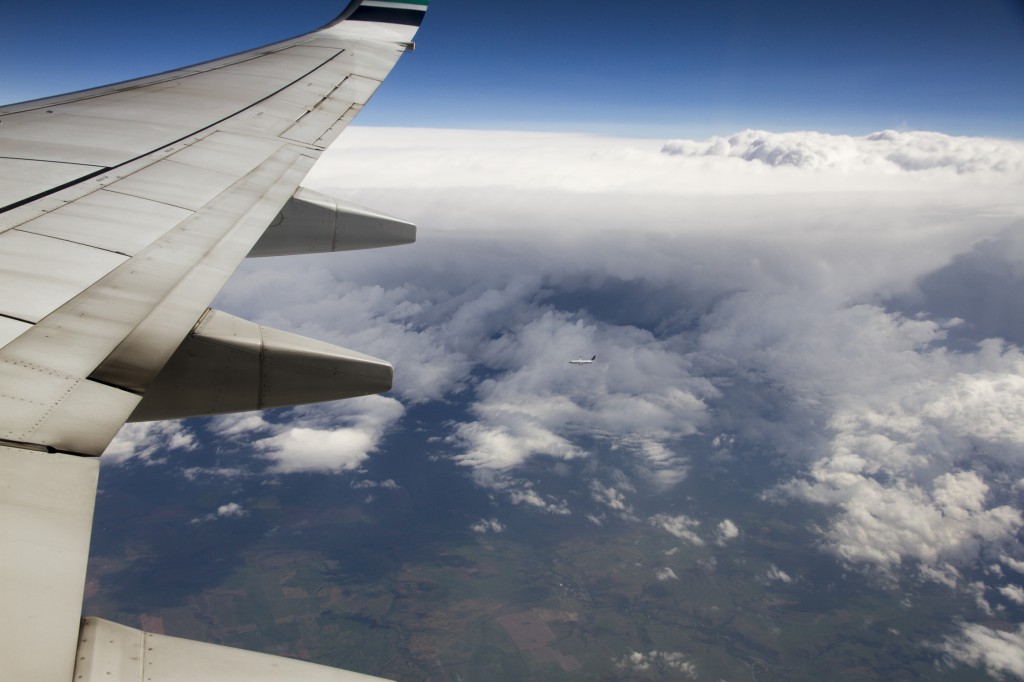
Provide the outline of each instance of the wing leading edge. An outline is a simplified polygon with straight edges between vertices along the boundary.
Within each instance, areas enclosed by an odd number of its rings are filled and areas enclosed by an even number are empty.
[[[412,41],[428,0],[355,0],[333,21],[317,31],[226,58],[133,81],[0,108],[0,356],[0,535],[5,555],[0,564],[0,660],[11,679],[45,682],[100,673],[76,670],[80,610],[100,455],[126,420],[202,414],[323,400],[386,390],[391,383],[391,365],[372,357],[258,326],[208,309],[209,303],[246,256],[336,250],[410,242],[414,226],[300,189],[301,182],[320,154],[359,112]],[[130,657],[131,637],[112,637],[107,651],[98,640],[87,642],[92,663]],[[185,679],[197,669],[167,656],[155,681]],[[137,672],[104,668],[103,680],[140,679]],[[215,382],[220,392],[211,396],[209,380],[220,371],[234,381]],[[322,679],[350,679],[351,674],[324,670]],[[246,655],[209,653],[211,663]]]

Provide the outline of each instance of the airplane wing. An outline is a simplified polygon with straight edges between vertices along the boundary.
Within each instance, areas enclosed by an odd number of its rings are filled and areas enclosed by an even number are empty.
[[[299,187],[319,155],[361,110],[402,54],[409,49],[429,0],[353,0],[335,21],[311,33],[229,57],[133,81],[0,108],[0,548],[0,666],[4,678],[23,682],[216,679],[355,679],[354,674],[151,634],[80,616],[100,455],[127,419],[173,418],[319,401],[377,392],[391,388],[392,366],[376,358],[251,323],[207,307],[246,256],[329,251],[414,241],[415,226]]]

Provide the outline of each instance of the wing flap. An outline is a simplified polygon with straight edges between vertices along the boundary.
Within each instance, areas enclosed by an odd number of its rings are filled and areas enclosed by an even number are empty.
[[[299,679],[305,682],[369,682],[383,679],[296,660],[141,631],[98,618],[82,619],[80,641],[74,675],[75,682],[193,682],[200,680],[216,680],[220,682],[291,682]]]
[[[129,259],[126,256],[45,236],[12,230],[0,235],[0,290],[4,290],[4,297],[0,301],[0,315],[36,323]]]
[[[51,237],[131,256],[135,255],[172,229],[191,215],[190,211],[157,201],[106,190],[99,190],[19,226],[17,230]]]
[[[140,400],[140,396],[109,386],[89,381],[46,365],[0,357],[0,439],[81,454],[100,454],[122,425],[117,420],[126,420]]]
[[[4,619],[4,636],[0,638],[0,657],[4,679],[26,682],[47,682],[71,680],[86,571],[89,541],[99,468],[99,460],[4,447],[0,447],[0,543],[4,556],[0,566],[0,611]]]
[[[97,168],[70,163],[61,163],[33,158],[2,158],[0,162],[0,175],[3,179],[0,189],[0,206],[11,205],[40,192],[44,188],[59,186],[78,180],[94,172]],[[18,154],[13,149],[7,154]]]

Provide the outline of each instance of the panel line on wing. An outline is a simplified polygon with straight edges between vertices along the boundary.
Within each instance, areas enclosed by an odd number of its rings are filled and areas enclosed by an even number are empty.
[[[92,244],[86,243],[80,240],[70,239],[71,238],[42,234],[29,230],[22,229],[20,227],[11,229],[12,232],[18,232],[26,234],[32,234],[79,246],[84,246],[99,251],[126,258],[131,258],[132,254],[119,250],[111,248],[106,248]],[[4,315],[6,318],[11,316]],[[10,318],[14,320],[19,318]]]
[[[226,61],[251,51],[248,51],[156,74],[140,79],[131,79],[81,91],[82,96],[74,99],[61,100],[60,105],[83,102],[116,94],[121,94],[135,90],[173,82],[197,75],[235,66],[288,50],[299,45],[305,45],[301,38],[312,38],[316,34],[308,34],[275,45],[275,49],[269,49],[235,61]],[[45,110],[53,105],[50,98],[41,98],[37,106],[23,109],[0,109],[0,117],[29,112]],[[319,49],[330,49],[323,46],[311,44],[307,46]],[[75,96],[76,91],[63,96]]]
[[[80,166],[88,168],[101,168],[101,166],[94,164],[89,164],[78,162],[61,161],[50,159],[10,156],[0,156],[1,160],[24,161],[58,164],[63,165]]]
[[[291,87],[297,82],[311,75],[331,62],[346,51],[342,49],[335,51],[333,55],[308,71],[296,77],[285,85],[262,98],[197,130],[191,131],[187,134],[175,140],[164,142],[158,146],[146,152],[112,166],[103,168],[87,175],[4,206],[0,208],[1,214],[69,188],[88,180],[99,176],[106,172],[119,168],[157,152],[162,149],[184,141],[198,134],[211,129],[254,108],[260,104],[267,101]]]

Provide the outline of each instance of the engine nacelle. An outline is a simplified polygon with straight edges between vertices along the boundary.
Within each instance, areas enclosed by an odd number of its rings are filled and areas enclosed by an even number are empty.
[[[317,253],[374,248],[412,243],[416,238],[416,226],[408,222],[304,188],[300,187],[251,250],[247,257],[255,257]]]
[[[334,400],[384,392],[391,388],[394,368],[386,361],[320,341],[267,327],[216,310],[208,310],[185,339],[147,391],[128,421],[144,421],[238,412]]]

